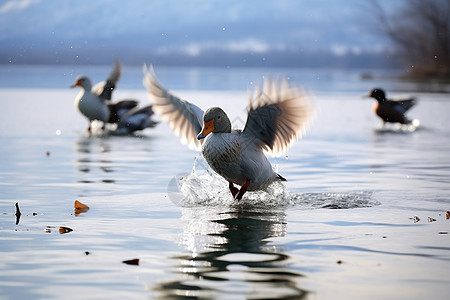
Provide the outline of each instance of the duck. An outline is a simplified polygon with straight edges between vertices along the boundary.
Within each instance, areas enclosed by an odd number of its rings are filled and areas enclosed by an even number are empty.
[[[91,79],[87,76],[83,75],[77,75],[75,82],[70,88],[81,87],[80,93],[76,96],[74,105],[78,111],[88,119],[89,123],[87,131],[90,134],[92,130],[92,121],[99,121],[103,122],[102,130],[104,130],[107,123],[111,124],[115,124],[117,128],[115,133],[120,134],[129,134],[135,131],[144,129],[148,127],[153,127],[156,123],[149,118],[153,115],[151,105],[141,108],[138,105],[138,101],[133,99],[126,99],[112,103],[112,93],[116,86],[120,78],[122,69],[122,63],[117,59],[112,70],[106,81],[101,82],[93,86]]]
[[[415,98],[411,98],[396,100],[391,100],[387,99],[384,90],[380,88],[375,88],[370,90],[366,97],[374,98],[377,101],[374,106],[374,110],[375,114],[379,116],[383,121],[383,126],[387,123],[399,123],[403,125],[407,125],[419,122],[416,120],[411,120],[406,117],[406,112],[414,106],[417,102]]]
[[[282,156],[298,138],[301,138],[312,117],[312,107],[306,94],[284,80],[279,81],[270,79],[266,79],[262,88],[256,88],[254,92],[250,94],[246,122],[243,129],[233,129],[230,119],[221,107],[211,107],[204,111],[196,105],[186,100],[181,99],[163,87],[157,79],[152,65],[148,69],[144,64],[144,77],[143,82],[150,100],[153,104],[154,111],[159,114],[162,120],[167,122],[183,144],[194,150],[199,150],[210,167],[228,182],[228,187],[234,199],[241,200],[246,191],[254,191],[263,190],[276,181],[287,181],[284,177],[275,172],[265,153],[275,156]]]
[[[129,135],[138,131],[141,131],[147,128],[152,128],[156,126],[158,122],[151,119],[151,118],[154,113],[151,104],[143,107],[135,107],[127,112],[122,116],[117,124],[117,128],[112,132],[116,135]]]

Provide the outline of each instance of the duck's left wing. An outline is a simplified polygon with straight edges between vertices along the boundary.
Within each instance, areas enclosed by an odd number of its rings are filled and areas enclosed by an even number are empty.
[[[403,113],[404,113],[414,106],[417,102],[415,98],[411,98],[409,99],[405,99],[394,101],[393,101],[395,104],[395,109]]]
[[[286,152],[295,140],[302,136],[302,134],[312,117],[312,107],[305,93],[297,88],[289,85],[286,80],[278,81],[266,79],[262,89],[256,88],[254,93],[250,97],[250,104],[248,114],[247,121],[242,134],[246,141],[255,142],[267,151],[274,156],[279,156]]]
[[[110,74],[108,78],[104,81],[97,84],[93,87],[92,92],[93,93],[103,100],[111,100],[112,96],[112,93],[115,88],[117,83],[121,77],[122,67],[120,60],[116,60],[113,69]]]
[[[200,151],[202,141],[197,140],[197,134],[201,131],[203,120],[203,110],[188,101],[182,100],[175,96],[164,88],[162,86],[157,80],[151,65],[148,69],[144,64],[144,77],[143,81],[144,85],[147,89],[147,93],[153,105],[153,111],[160,115],[163,120],[167,122],[183,144],[187,144],[190,149]]]

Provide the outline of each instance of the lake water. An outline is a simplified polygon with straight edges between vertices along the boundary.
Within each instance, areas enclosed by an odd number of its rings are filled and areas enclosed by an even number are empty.
[[[450,210],[450,102],[448,85],[416,84],[386,77],[390,72],[373,72],[375,76],[362,80],[360,76],[364,71],[317,70],[207,69],[155,68],[161,82],[181,97],[193,101],[203,108],[219,104],[228,112],[235,127],[244,125],[247,91],[265,75],[284,75],[308,91],[315,108],[315,118],[305,136],[290,149],[284,157],[269,159],[288,181],[283,185],[274,185],[265,193],[248,193],[241,202],[232,201],[224,181],[209,171],[199,154],[180,144],[167,125],[162,123],[131,138],[106,135],[86,136],[87,121],[72,107],[77,91],[68,88],[79,73],[90,75],[96,82],[105,79],[111,67],[57,66],[1,66],[0,71],[0,299],[373,299],[447,299],[450,292],[450,220],[446,219],[446,211]],[[421,126],[415,131],[400,131],[395,128],[383,128],[372,112],[373,101],[361,97],[375,86],[384,87],[391,96],[415,95],[420,103],[408,115],[421,121]],[[114,98],[135,97],[145,104],[147,100],[139,67],[126,67]],[[76,214],[74,210],[75,199],[91,207],[87,212]],[[19,204],[22,215],[16,219],[14,203]],[[69,233],[60,233],[60,226],[72,229]],[[139,264],[123,263],[138,258]]]

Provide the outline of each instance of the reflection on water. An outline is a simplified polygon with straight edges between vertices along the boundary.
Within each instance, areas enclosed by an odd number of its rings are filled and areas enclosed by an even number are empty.
[[[107,138],[94,138],[82,136],[76,141],[76,152],[81,156],[76,161],[78,171],[82,173],[95,173],[100,171],[100,174],[105,173],[114,173],[113,160],[102,158],[106,155],[111,152],[111,141]],[[106,183],[114,183],[116,180],[109,178],[103,178],[95,180],[85,179],[90,175],[82,175],[82,179],[79,179],[77,182],[82,184],[99,182]],[[107,174],[103,174],[101,177],[105,176]]]
[[[189,252],[183,255],[173,257],[173,272],[177,274],[175,279],[165,280],[153,288],[161,293],[160,298],[196,299],[201,298],[231,298],[243,295],[253,299],[301,299],[307,297],[307,291],[300,287],[299,280],[303,275],[289,269],[290,257],[282,247],[272,243],[269,239],[285,236],[286,231],[285,210],[243,210],[236,208],[224,208],[192,207],[183,209],[183,219],[185,223],[182,239],[182,243]]]
[[[75,178],[74,182],[78,191],[78,196],[87,196],[124,193],[122,194],[137,193],[142,193],[155,191],[155,186],[160,186],[153,183],[162,179],[154,175],[159,173],[159,161],[155,159],[155,155],[159,158],[157,150],[153,150],[154,140],[151,135],[152,131],[148,131],[149,136],[140,136],[136,135],[126,136],[115,136],[108,134],[94,135],[90,136],[82,135],[77,138],[73,146],[74,150],[73,165],[75,173]]]

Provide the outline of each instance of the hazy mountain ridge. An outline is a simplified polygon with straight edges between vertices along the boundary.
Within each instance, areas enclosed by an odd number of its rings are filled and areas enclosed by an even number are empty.
[[[0,63],[41,64],[69,64],[73,63],[104,64],[117,57],[130,64],[137,64],[150,60],[164,64],[197,65],[239,65],[320,66],[324,65],[365,66],[377,66],[381,63],[391,64],[385,42],[366,31],[368,13],[364,11],[364,2],[352,0],[342,1],[236,1],[142,1],[100,1],[81,2],[46,0],[14,0],[0,5]],[[368,64],[367,58],[375,59]]]

